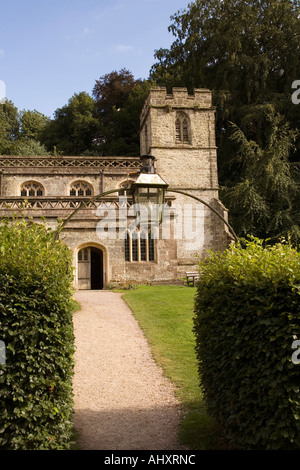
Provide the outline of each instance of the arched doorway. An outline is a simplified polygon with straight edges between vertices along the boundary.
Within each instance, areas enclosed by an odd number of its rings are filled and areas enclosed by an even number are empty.
[[[81,290],[102,290],[104,285],[103,278],[103,251],[100,249],[92,246],[81,249],[78,253],[78,288]]]

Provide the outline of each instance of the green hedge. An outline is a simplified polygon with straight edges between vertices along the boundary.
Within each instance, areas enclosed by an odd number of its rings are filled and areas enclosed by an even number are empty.
[[[209,413],[216,418],[231,446],[240,449],[299,449],[300,413],[300,366],[292,358],[293,353],[298,352],[292,349],[293,342],[300,339],[300,254],[287,243],[280,243],[266,248],[261,240],[253,239],[242,247],[239,243],[223,253],[212,253],[200,266],[200,278],[195,299],[194,329],[200,382]]]
[[[11,450],[34,450],[69,449],[72,444],[73,427],[72,422],[73,400],[72,388],[74,341],[72,318],[72,268],[70,251],[61,241],[54,241],[52,232],[43,226],[29,223],[23,220],[1,223],[0,228],[0,339],[6,344],[6,363],[0,366],[0,448]]]

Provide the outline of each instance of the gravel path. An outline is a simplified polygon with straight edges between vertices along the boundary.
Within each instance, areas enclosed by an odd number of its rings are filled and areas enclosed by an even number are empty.
[[[74,324],[76,349],[75,360],[75,374],[73,382],[75,415],[74,424],[79,434],[79,445],[82,450],[180,450],[176,436],[181,413],[180,405],[174,395],[173,386],[164,376],[161,370],[153,359],[147,342],[129,308],[119,294],[108,291],[78,291],[74,297],[81,305],[82,309],[74,314]]]

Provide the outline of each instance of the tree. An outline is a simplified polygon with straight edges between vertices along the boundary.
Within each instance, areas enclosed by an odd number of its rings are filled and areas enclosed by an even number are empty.
[[[14,155],[23,156],[51,156],[52,154],[46,150],[45,146],[43,145],[38,141],[34,139],[27,139],[25,140],[21,140],[17,142],[14,148]]]
[[[250,233],[255,233],[259,236],[280,237],[291,235],[295,241],[300,241],[299,213],[299,190],[297,182],[297,165],[289,161],[290,153],[294,147],[297,134],[294,130],[291,130],[283,117],[275,111],[274,107],[268,104],[263,107],[265,118],[264,128],[269,130],[264,135],[264,141],[259,144],[253,140],[248,140],[243,131],[237,125],[232,125],[232,140],[237,148],[229,168],[238,173],[238,178],[234,178],[234,184],[229,184],[221,190],[223,200],[231,209],[231,217],[235,226],[239,227],[240,235],[246,236]]]
[[[106,154],[113,155],[135,156],[140,154],[140,139],[139,135],[140,123],[140,115],[146,98],[149,92],[151,86],[151,82],[145,80],[133,88],[122,108],[117,109],[113,108],[111,123],[109,127],[110,131],[110,139],[106,141],[104,146]]]
[[[173,21],[169,29],[176,38],[170,49],[161,49],[154,54],[159,61],[152,67],[151,76],[166,85],[173,84],[172,76],[176,72],[176,82],[185,84],[190,90],[199,86],[213,88],[218,94],[218,98],[228,112],[232,105],[250,104],[270,96],[274,93],[290,92],[292,82],[299,74],[300,69],[299,58],[300,45],[299,40],[300,27],[299,20],[299,1],[285,0],[253,0],[246,2],[239,0],[196,0],[190,4],[189,9],[170,17]]]
[[[20,137],[26,140],[35,139],[37,142],[40,138],[41,133],[46,124],[50,121],[50,118],[36,110],[33,111],[29,110],[24,110],[19,113],[20,117]]]
[[[0,102],[0,154],[10,155],[14,148],[16,142],[19,136],[19,130],[20,126],[18,114],[18,110],[11,101],[5,100],[4,102]]]
[[[0,154],[13,155],[49,155],[44,146],[39,141],[42,130],[49,120],[49,118],[35,110],[34,111],[26,110],[19,112],[17,107],[10,101],[7,100],[0,104]]]
[[[139,117],[143,104],[144,99],[149,89],[148,82],[143,82],[139,78],[137,81],[129,70],[122,69],[118,72],[114,71],[101,77],[96,82],[93,91],[93,95],[96,102],[97,113],[100,123],[99,142],[102,152],[106,155],[130,155],[139,153]]]
[[[85,92],[81,92],[73,95],[65,106],[56,110],[54,115],[54,119],[46,123],[41,133],[41,143],[45,145],[49,152],[55,150],[66,155],[79,155],[95,147],[95,139],[97,138],[99,127],[99,122],[96,116],[95,102],[91,96]]]
[[[111,143],[109,150],[111,154],[118,155],[140,155],[140,139],[139,135],[140,125],[140,117],[143,106],[148,95],[152,84],[150,81],[145,80],[137,85],[135,85],[122,108],[118,110],[114,110],[115,124],[115,138]]]
[[[240,234],[245,233],[247,224],[242,224],[244,207],[240,199],[233,198],[235,188],[245,189],[247,180],[247,195],[258,196],[255,176],[256,165],[247,166],[244,161],[246,148],[260,149],[261,155],[268,156],[272,152],[278,156],[280,152],[276,145],[279,130],[274,128],[279,125],[284,129],[290,128],[284,138],[288,155],[285,151],[284,161],[290,180],[285,189],[289,191],[289,202],[293,201],[293,211],[298,210],[294,190],[299,178],[296,171],[296,165],[300,160],[300,136],[296,137],[295,132],[299,127],[299,113],[291,99],[291,88],[293,81],[300,77],[300,11],[299,0],[251,0],[246,2],[239,0],[197,0],[189,4],[187,9],[172,16],[169,30],[176,37],[170,49],[159,49],[155,55],[157,61],[151,69],[150,77],[163,86],[186,86],[191,93],[194,88],[211,88],[213,93],[213,102],[216,107],[219,180],[225,197],[228,189],[228,206],[230,219],[233,213],[241,215],[234,222],[236,231]],[[255,210],[263,203],[257,199],[255,204],[247,208],[248,215],[253,222],[247,227],[254,235],[262,232],[264,226],[264,236],[275,235],[276,229],[260,223],[262,219],[257,219]],[[270,207],[277,208],[276,217],[273,210],[267,216],[278,220],[285,211],[287,202],[286,197],[271,200],[269,195],[265,210],[270,211]],[[268,164],[264,157],[255,163],[261,167]],[[282,223],[277,224],[278,234],[282,232]],[[299,226],[299,211],[294,222]],[[245,165],[247,169],[247,177],[245,178]],[[263,197],[262,190],[258,194]]]
[[[115,71],[100,77],[96,82],[93,89],[93,95],[96,101],[96,106],[101,116],[108,119],[111,117],[112,109],[115,108],[116,110],[121,109],[128,98],[132,90],[137,84],[141,83],[141,80],[135,80],[131,72],[123,68],[119,72]]]

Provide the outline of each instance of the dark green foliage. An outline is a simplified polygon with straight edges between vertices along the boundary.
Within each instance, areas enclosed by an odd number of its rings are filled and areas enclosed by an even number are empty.
[[[72,421],[73,400],[72,393],[73,360],[74,346],[72,315],[72,268],[70,251],[62,242],[54,241],[53,233],[42,226],[21,221],[3,222],[0,228],[0,338],[6,344],[6,364],[0,365],[0,448],[16,450],[57,450],[70,448],[73,430]]]
[[[260,110],[264,116],[262,120],[269,121],[268,128],[262,143],[258,145],[255,141],[249,141],[241,130],[236,126],[232,126],[233,133],[231,141],[236,145],[233,153],[234,157],[226,163],[232,170],[238,172],[238,183],[221,189],[222,202],[230,208],[230,216],[233,226],[238,227],[239,236],[246,236],[250,233],[262,238],[269,237],[277,238],[291,235],[294,241],[299,243],[300,237],[299,214],[299,186],[297,182],[299,175],[299,165],[289,160],[297,134],[289,128],[282,116],[276,114],[273,106],[269,105],[260,106]],[[255,121],[260,125],[260,116],[256,115]]]
[[[114,71],[101,77],[96,82],[93,91],[93,95],[95,99],[100,128],[98,138],[98,146],[103,155],[118,156],[122,155],[126,156],[139,155],[140,151],[139,144],[140,116],[145,100],[149,92],[151,82],[134,78],[131,72],[122,68],[119,72]]]
[[[46,149],[41,144],[39,140],[44,127],[49,122],[49,118],[35,110],[33,111],[27,110],[19,111],[11,101],[5,100],[0,104],[0,155],[47,155]]]
[[[106,144],[103,147],[106,151],[108,155],[126,155],[124,156],[140,155],[140,149],[139,135],[140,127],[140,115],[151,86],[151,82],[145,81],[140,84],[135,85],[124,104],[123,107],[117,110],[113,107],[112,114],[112,118],[110,132],[113,132],[114,137],[108,140]]]
[[[95,140],[97,137],[99,129],[99,123],[96,114],[95,103],[92,97],[86,92],[75,93],[69,100],[68,104],[60,108],[55,111],[55,118],[47,123],[40,133],[40,138],[41,142],[49,151],[67,155],[81,155],[87,151],[94,151],[96,154],[95,145]]]
[[[300,313],[299,309],[300,279],[300,254],[287,243],[279,243],[270,247],[264,247],[260,240],[254,239],[243,247],[236,245],[222,254],[213,254],[200,265],[201,274],[195,299],[194,331],[196,338],[196,349],[200,379],[209,413],[216,418],[233,447],[243,449],[300,449],[300,364],[296,364],[292,359],[293,350],[292,345],[295,340],[300,338]]]
[[[237,234],[242,237],[250,233],[258,238],[274,238],[278,240],[289,233],[295,242],[299,242],[300,233],[299,186],[300,139],[299,126],[299,106],[292,102],[292,82],[300,78],[300,5],[299,0],[251,0],[246,2],[239,0],[193,0],[186,9],[172,16],[169,31],[174,35],[174,41],[170,48],[156,51],[156,63],[152,67],[150,77],[161,86],[166,86],[170,91],[173,86],[186,86],[192,94],[194,88],[210,88],[213,94],[213,103],[216,108],[216,137],[217,141],[219,181],[222,188],[221,198],[229,210],[229,219]]]
[[[18,110],[11,101],[5,100],[4,102],[0,102],[0,154],[10,155],[13,152],[15,143],[19,136],[19,130],[20,124],[18,114]]]
[[[112,72],[101,77],[97,80],[93,89],[93,98],[84,92],[75,95],[71,98],[66,106],[56,110],[54,119],[46,123],[39,134],[40,141],[47,149],[55,154],[74,155],[97,155],[122,156],[139,155],[139,138],[140,114],[151,84],[147,81],[135,80],[132,74],[125,69],[118,72]],[[22,147],[23,152],[27,149]]]

